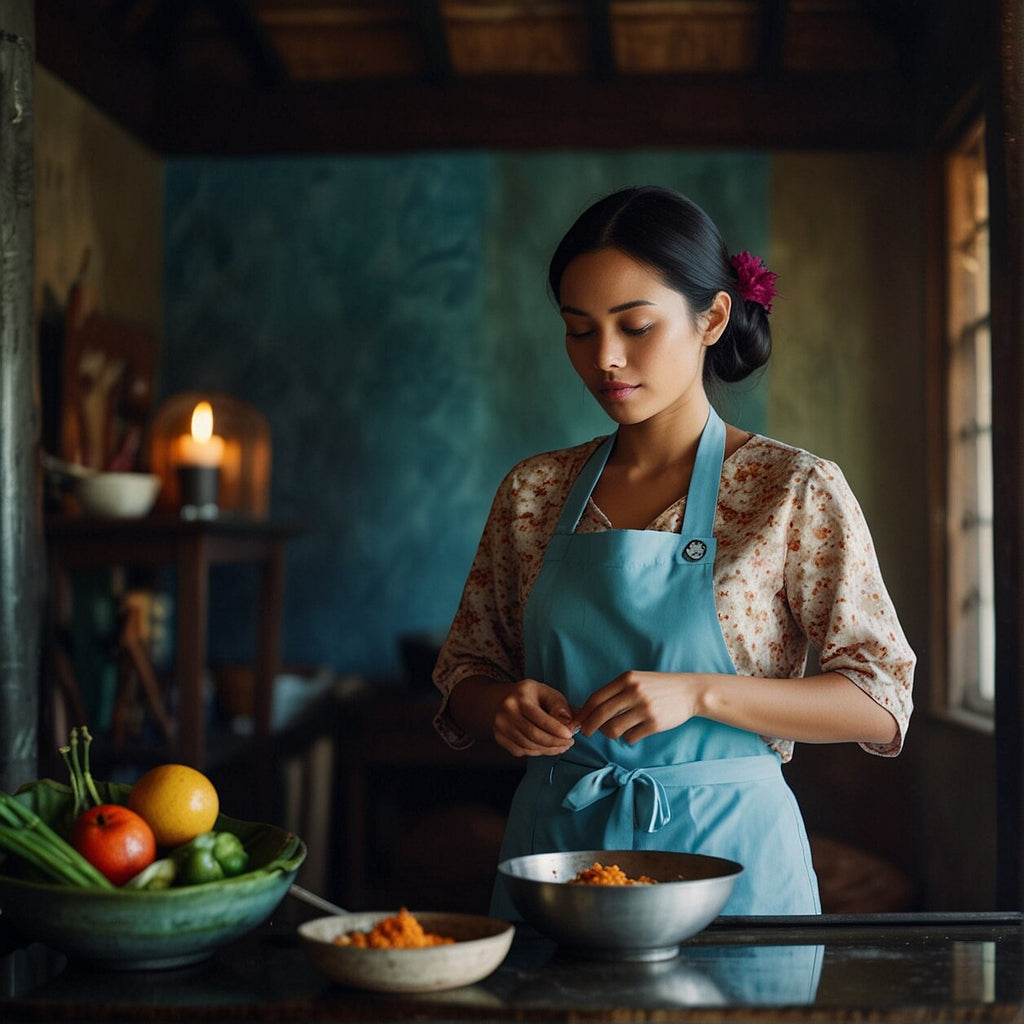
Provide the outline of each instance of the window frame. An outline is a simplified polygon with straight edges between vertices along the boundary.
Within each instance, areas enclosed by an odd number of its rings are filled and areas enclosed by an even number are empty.
[[[936,300],[929,303],[929,439],[929,500],[931,528],[932,577],[936,582],[931,601],[932,656],[937,684],[930,691],[930,710],[936,715],[986,733],[995,732],[995,699],[981,695],[981,673],[973,686],[955,666],[964,662],[954,647],[953,590],[957,583],[952,567],[951,532],[955,527],[951,508],[949,482],[952,453],[950,437],[950,395],[952,351],[964,340],[962,328],[970,324],[988,334],[989,363],[991,367],[991,332],[992,288],[988,273],[985,317],[973,317],[951,330],[956,304],[954,297],[952,259],[961,239],[953,237],[954,198],[951,183],[956,157],[973,147],[987,166],[984,111],[972,111],[945,145],[934,154],[930,174],[930,254],[927,289]],[[992,518],[995,484],[990,475],[987,503],[989,543],[987,637],[979,642],[986,649],[990,689],[995,687],[995,605]],[[992,441],[992,374],[988,374],[988,422],[982,426],[988,438],[988,456],[991,461]],[[987,200],[987,214],[981,225],[990,257],[992,244],[987,230],[991,220],[991,200]]]

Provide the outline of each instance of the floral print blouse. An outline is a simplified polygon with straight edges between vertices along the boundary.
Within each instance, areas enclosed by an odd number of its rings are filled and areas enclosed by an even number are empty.
[[[803,677],[811,643],[817,651],[822,672],[843,673],[895,717],[899,731],[891,744],[860,744],[871,753],[893,757],[901,750],[912,709],[912,681],[916,661],[883,583],[867,523],[840,469],[833,462],[757,434],[724,461],[714,527],[717,544],[714,579],[717,614],[737,674],[763,678]],[[598,438],[580,445],[527,458],[511,470],[497,492],[455,616],[433,674],[442,698],[434,726],[451,747],[465,747],[473,741],[448,715],[448,695],[463,678],[480,674],[504,683],[524,678],[523,613],[569,490],[587,459],[604,438]],[[647,529],[680,532],[685,496],[660,514]],[[577,527],[577,532],[609,530],[612,526],[591,499]],[[786,762],[792,755],[794,742],[783,737],[762,737]]]

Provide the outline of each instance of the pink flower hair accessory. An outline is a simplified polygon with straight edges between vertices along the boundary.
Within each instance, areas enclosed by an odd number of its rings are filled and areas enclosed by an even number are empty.
[[[730,262],[737,274],[739,295],[745,300],[757,302],[764,308],[766,313],[771,313],[773,298],[778,295],[775,283],[778,275],[768,270],[761,258],[753,255],[747,250],[731,256]]]

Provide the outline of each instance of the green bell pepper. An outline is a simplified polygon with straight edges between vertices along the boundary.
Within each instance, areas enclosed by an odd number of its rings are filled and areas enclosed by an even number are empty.
[[[203,833],[174,851],[173,856],[179,867],[178,881],[187,885],[202,884],[240,875],[247,869],[249,857],[240,839],[231,832],[210,832]]]

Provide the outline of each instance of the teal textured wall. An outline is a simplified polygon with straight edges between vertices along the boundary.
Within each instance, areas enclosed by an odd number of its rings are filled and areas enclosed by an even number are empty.
[[[451,619],[496,486],[514,462],[536,451],[571,444],[607,431],[609,423],[574,376],[564,355],[561,322],[545,291],[547,260],[561,233],[593,198],[624,185],[653,182],[680,189],[704,206],[718,223],[730,248],[769,254],[769,157],[753,153],[656,153],[445,154],[383,157],[168,161],[165,171],[165,340],[162,392],[203,389],[230,392],[258,407],[270,420],[273,438],[272,516],[308,527],[288,550],[284,654],[289,661],[331,665],[340,671],[392,677],[400,672],[398,638],[405,633],[444,630]],[[222,625],[211,638],[211,661],[247,660],[251,651],[251,581],[242,570],[214,577],[213,596]],[[724,416],[754,429],[764,429],[763,384],[749,385],[720,404]]]

